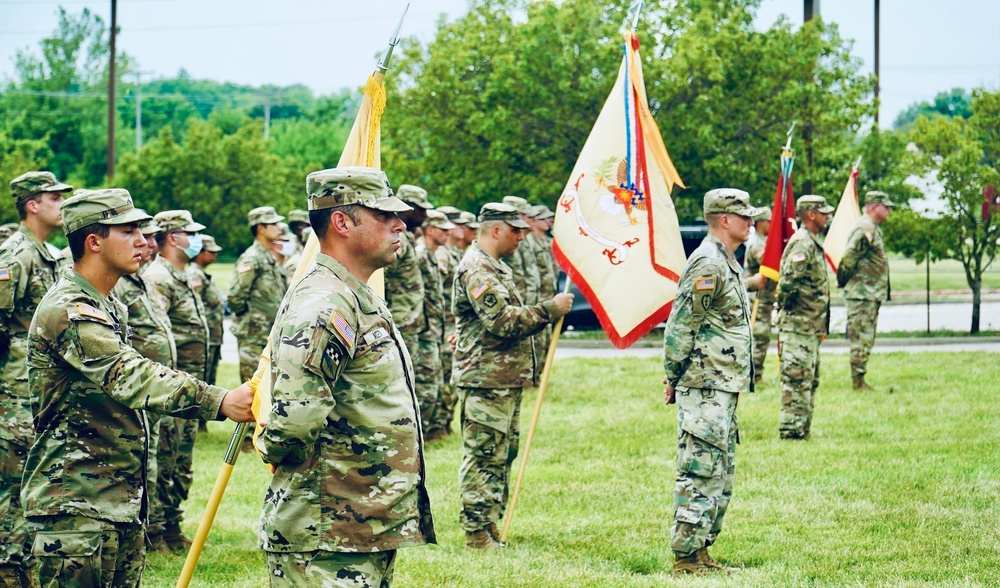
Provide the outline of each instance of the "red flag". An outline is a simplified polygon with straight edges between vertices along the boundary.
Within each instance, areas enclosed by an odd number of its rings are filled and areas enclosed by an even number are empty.
[[[772,212],[772,220],[763,255],[761,260],[760,273],[767,278],[775,281],[779,280],[781,259],[786,244],[796,229],[795,203],[791,176],[794,162],[794,155],[790,147],[790,137],[789,143],[781,153],[781,165]]]

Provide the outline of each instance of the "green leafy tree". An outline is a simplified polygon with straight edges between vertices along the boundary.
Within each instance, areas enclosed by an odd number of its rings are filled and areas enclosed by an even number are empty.
[[[954,117],[969,118],[972,113],[971,109],[972,97],[968,90],[960,88],[955,88],[950,91],[938,93],[932,103],[926,101],[912,104],[898,115],[894,123],[894,129],[907,133],[913,130],[916,122],[919,118]]]
[[[4,124],[0,123],[0,185],[3,189],[0,193],[0,223],[18,222],[18,216],[12,199],[6,187],[10,180],[28,171],[45,169],[48,148],[44,141],[35,139],[15,139],[3,128]]]

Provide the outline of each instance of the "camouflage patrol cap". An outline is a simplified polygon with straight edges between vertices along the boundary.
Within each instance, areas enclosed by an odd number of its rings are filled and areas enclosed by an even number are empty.
[[[455,228],[456,225],[451,222],[444,213],[438,210],[427,210],[427,216],[422,226],[427,226],[434,227],[439,229],[448,230]]]
[[[359,204],[366,207],[389,212],[400,212],[413,209],[394,196],[384,172],[375,168],[353,166],[316,171],[309,174],[306,180],[309,211],[354,204]]]
[[[268,206],[253,208],[248,214],[248,226],[252,227],[257,225],[266,224],[276,224],[284,220],[285,217],[278,215],[274,207]]]
[[[44,171],[32,171],[21,175],[10,182],[10,190],[15,203],[19,203],[29,199],[40,193],[49,192],[65,192],[74,190],[72,186],[59,182],[53,173]]]
[[[461,214],[461,210],[453,206],[444,205],[446,206],[441,206],[435,209],[445,214],[450,221],[454,222],[460,218]]]
[[[497,203],[486,203],[481,209],[478,219],[479,223],[494,221],[502,221],[513,227],[524,229],[530,228],[520,217],[518,210],[513,206],[507,204]]]
[[[870,191],[865,194],[864,201],[865,205],[879,203],[891,208],[895,206],[886,193],[881,191]]]
[[[202,238],[203,250],[208,252],[217,253],[223,250],[217,243],[214,237],[207,235],[203,235]]]
[[[205,226],[194,221],[190,212],[186,210],[171,210],[158,213],[153,217],[157,224],[166,232],[185,232],[196,233],[205,229]]]
[[[455,224],[463,224],[473,229],[478,229],[480,226],[476,216],[472,213],[467,211],[462,211],[459,221]]]
[[[310,224],[309,216],[307,211],[299,209],[290,210],[287,216],[287,221],[289,224],[294,223],[301,223]]]
[[[827,203],[825,197],[817,195],[803,195],[796,201],[796,212],[802,212],[810,210],[816,210],[821,213],[828,214],[834,211],[835,209]]]
[[[414,204],[419,207],[425,209],[434,209],[433,205],[428,201],[428,195],[426,190],[418,186],[408,184],[404,184],[399,186],[396,192],[398,198],[409,204]]]
[[[527,215],[531,208],[531,206],[526,199],[517,196],[509,195],[502,198],[502,203],[514,207],[518,212]]]
[[[770,208],[766,208],[761,208],[759,213],[751,218],[756,222],[769,221],[772,219],[772,212]]]
[[[539,204],[531,207],[530,212],[527,216],[539,220],[543,220],[548,219],[554,217],[554,214],[547,206]]]
[[[152,218],[144,211],[134,207],[130,193],[124,189],[113,188],[100,190],[83,190],[63,202],[59,207],[62,214],[64,232],[68,235],[91,224],[114,225],[137,223]]]
[[[752,217],[758,214],[762,210],[749,205],[749,194],[745,191],[732,188],[720,188],[706,192],[703,203],[703,212],[706,216],[712,214],[734,214],[746,217]]]
[[[278,240],[283,241],[290,241],[296,239],[294,234],[287,223],[282,222],[278,223],[281,231],[281,235],[279,236]]]
[[[149,236],[164,232],[163,229],[151,218],[140,225],[140,232],[145,236]]]

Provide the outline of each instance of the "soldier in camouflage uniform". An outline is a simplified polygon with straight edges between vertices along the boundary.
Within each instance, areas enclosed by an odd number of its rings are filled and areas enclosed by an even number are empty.
[[[422,428],[427,441],[443,437],[444,427],[440,422],[446,415],[437,416],[437,410],[443,383],[441,349],[444,344],[445,319],[443,286],[440,268],[436,253],[447,241],[449,231],[455,227],[443,213],[432,209],[427,211],[427,217],[423,225],[424,238],[416,247],[425,289],[423,320],[424,326],[418,337],[418,349],[414,356],[414,366],[417,395],[421,414]]]
[[[224,335],[224,314],[225,296],[219,287],[213,283],[212,276],[206,271],[208,266],[214,263],[222,249],[211,235],[203,235],[202,240],[203,244],[202,251],[197,254],[189,266],[192,284],[200,296],[205,310],[209,330],[208,351],[208,365],[206,371],[206,381],[211,384],[216,385],[218,366],[221,360],[221,351]]]
[[[287,276],[272,251],[273,243],[281,237],[280,223],[284,218],[276,213],[274,207],[259,207],[249,211],[248,220],[255,241],[237,260],[227,297],[228,305],[234,316],[232,330],[239,342],[240,380],[248,381],[253,377],[282,299],[287,289]]]
[[[753,216],[760,212],[749,204],[749,196],[744,190],[718,189],[707,192],[702,205],[710,233],[692,254],[681,275],[671,314],[666,324],[664,341],[665,395],[667,404],[677,403],[678,409],[678,449],[671,548],[675,554],[674,574],[699,574],[737,571],[716,562],[707,549],[717,540],[733,492],[735,468],[735,452],[739,437],[736,409],[740,394],[753,391],[752,338],[748,297],[742,278],[743,270],[734,257],[735,250],[748,239]],[[758,284],[762,277],[757,275],[753,281]]]
[[[776,294],[780,310],[778,315],[780,374],[782,393],[779,427],[781,439],[804,439],[809,436],[816,392],[819,384],[819,347],[829,328],[829,287],[826,262],[819,233],[825,227],[834,208],[821,196],[805,195],[796,200],[796,209],[800,223],[799,228],[789,240],[783,253],[780,268],[780,278]]]
[[[415,247],[416,241],[414,233],[425,220],[427,210],[433,208],[427,198],[427,191],[417,186],[405,184],[398,187],[397,197],[413,209],[403,212],[399,215],[408,228],[400,236],[401,247],[395,262],[386,267],[384,272],[385,292],[385,299],[410,354],[414,361],[418,361],[419,334],[423,329],[423,309],[425,288]]]
[[[531,230],[526,236],[524,240],[534,252],[538,274],[539,298],[543,300],[553,297],[556,292],[556,263],[548,233],[552,225],[553,212],[543,205],[530,206],[529,213],[521,217],[530,225]],[[541,333],[536,336],[536,341],[539,363],[539,372],[544,370],[544,363],[552,336],[552,325],[548,325]]]
[[[311,172],[306,181],[311,220],[321,247],[314,268],[294,285],[277,316],[272,357],[273,405],[257,445],[263,460],[275,470],[265,497],[260,523],[259,546],[266,552],[271,586],[388,587],[392,581],[397,549],[436,542],[426,487],[426,473],[411,361],[386,305],[366,284],[373,272],[395,261],[404,224],[395,214],[410,208],[393,196],[384,173],[372,168],[350,167]]]
[[[30,327],[27,364],[36,431],[25,465],[22,493],[25,515],[34,534],[33,549],[42,586],[140,586],[145,558],[143,525],[147,514],[146,459],[149,448],[144,410],[189,418],[200,416],[212,419],[222,416],[250,422],[252,392],[247,385],[229,393],[155,362],[130,347],[125,307],[110,293],[120,277],[137,272],[145,239],[137,226],[150,216],[133,207],[131,197],[125,189],[80,192],[61,205],[74,262],[40,303]]]
[[[1,244],[18,230],[19,224],[17,223],[6,223],[1,225],[0,226],[0,244]]]
[[[529,230],[524,231],[525,238],[512,254],[502,260],[511,269],[514,281],[526,305],[534,305],[540,301],[541,278],[539,269],[537,265],[537,254],[532,243],[526,238],[530,231],[530,225],[527,221],[527,213],[533,207],[523,198],[515,196],[504,196],[502,203],[513,207],[518,210],[521,221],[528,225]],[[534,378],[537,379],[542,370],[545,352],[542,348],[545,337],[544,329],[535,335],[533,348],[535,371]]]
[[[837,269],[838,286],[843,290],[846,301],[848,329],[850,340],[850,358],[853,390],[873,390],[865,380],[868,359],[875,340],[878,315],[882,301],[889,298],[889,268],[887,256],[879,225],[887,219],[894,205],[885,192],[871,191],[865,195],[865,213],[856,223],[849,236],[845,252]]]
[[[131,336],[131,346],[143,356],[172,369],[176,369],[176,348],[169,319],[164,309],[151,297],[151,289],[138,272],[121,277],[111,292],[127,309],[127,321]],[[146,469],[146,485],[149,490],[146,532],[154,551],[168,552],[169,548],[163,540],[163,497],[157,486],[161,451],[159,446],[160,414],[146,411],[146,419],[149,444],[149,456]],[[151,220],[141,224],[140,230],[146,242],[141,249],[140,270],[152,261],[155,236],[163,230]],[[167,468],[173,470],[173,455],[168,446],[162,459],[167,462]]]
[[[288,224],[281,222],[279,225],[281,232],[279,239],[273,243],[273,249],[280,266],[286,277],[286,282],[290,284],[292,278],[298,267],[301,257],[301,247],[299,246],[298,239],[290,229]]]
[[[171,323],[177,352],[177,369],[203,380],[207,375],[209,333],[205,308],[188,271],[189,262],[196,257],[203,247],[202,237],[199,233],[205,226],[193,221],[190,212],[183,210],[159,212],[154,218],[163,231],[155,236],[160,254],[143,270],[143,277],[152,290],[152,296],[166,311]],[[192,462],[198,422],[183,418],[161,418],[160,447],[164,449],[158,455],[169,452],[171,458],[165,458],[159,464],[158,490],[163,495],[164,509],[164,525],[163,540],[171,550],[186,550],[192,542],[181,532],[180,525],[183,519],[182,503],[187,499],[193,478]]]
[[[287,217],[287,221],[290,229],[297,239],[298,247],[300,252],[307,241],[310,227],[309,214],[306,210],[294,209],[289,211]]]
[[[0,503],[0,586],[27,585],[32,560],[30,540],[20,501],[21,477],[25,458],[33,438],[26,366],[28,328],[37,305],[55,282],[58,274],[57,267],[62,255],[45,240],[63,224],[59,209],[64,193],[72,190],[71,186],[60,183],[50,172],[29,172],[14,179],[9,185],[21,222],[14,234],[6,239],[0,247]]]
[[[760,384],[771,335],[772,316],[777,282],[765,278],[763,287],[759,289],[752,279],[745,285],[750,292],[751,304],[756,305],[756,317],[751,313],[754,342],[753,356],[755,384]],[[745,257],[745,275],[749,278],[754,278],[759,272],[771,220],[771,210],[763,207],[754,219],[755,233],[747,243]]]
[[[463,443],[463,458],[459,473],[462,504],[460,523],[466,533],[465,544],[468,548],[487,549],[502,547],[495,527],[506,506],[510,468],[518,449],[520,403],[523,386],[535,386],[536,371],[532,336],[570,311],[572,294],[559,294],[539,304],[526,305],[514,282],[511,269],[502,261],[517,249],[528,227],[513,206],[491,203],[483,206],[480,215],[479,237],[466,253],[457,269],[454,284],[453,310],[456,317],[457,335],[452,380],[458,386]]]

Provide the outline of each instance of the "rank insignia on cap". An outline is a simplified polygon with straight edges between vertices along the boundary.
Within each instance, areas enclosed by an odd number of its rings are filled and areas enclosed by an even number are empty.
[[[9,268],[2,268],[4,269],[0,269],[0,281],[5,281],[10,280],[10,275]]]
[[[109,322],[107,315],[93,306],[81,303],[77,303],[79,315],[97,319],[105,323]]]
[[[339,311],[335,311],[330,322],[334,328],[347,344],[350,348],[354,346],[356,337],[355,332],[353,329]]]
[[[715,285],[715,281],[713,277],[698,277],[695,282],[695,290],[701,291],[706,290],[710,290],[714,289]]]
[[[805,261],[806,257],[805,253],[796,253],[792,255],[791,260],[793,262],[800,262]]]
[[[253,269],[253,265],[252,264],[248,262],[243,262],[245,263],[240,264],[237,268],[238,273],[243,273],[249,271]]]
[[[471,294],[473,298],[477,300],[487,291],[489,287],[486,282],[481,282],[471,290]]]

